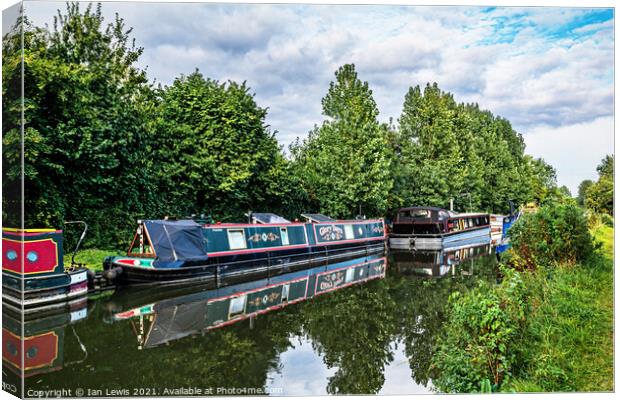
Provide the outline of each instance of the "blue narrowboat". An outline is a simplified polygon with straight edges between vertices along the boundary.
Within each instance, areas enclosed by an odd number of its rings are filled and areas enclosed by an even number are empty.
[[[75,266],[65,267],[63,260],[63,231],[53,229],[23,229],[3,228],[2,233],[2,298],[9,304],[26,312],[33,308],[48,307],[86,295],[88,289],[87,284],[87,269]]]
[[[387,266],[387,261],[384,253],[332,262],[325,265],[276,276],[209,290],[198,290],[194,287],[176,293],[173,288],[163,288],[162,293],[144,290],[144,297],[135,292],[140,288],[131,288],[127,291],[118,293],[108,300],[106,307],[112,314],[108,319],[114,322],[131,321],[137,336],[139,349],[152,348],[191,335],[199,334],[245,320],[333,291],[372,280],[384,278]],[[166,297],[166,291],[172,293]]]
[[[192,220],[140,220],[133,241],[126,256],[107,257],[104,261],[104,277],[119,284],[166,284],[199,283],[210,280],[235,277],[247,278],[268,271],[272,273],[284,273],[305,267],[308,263],[319,263],[342,257],[361,256],[384,249],[386,237],[383,220],[335,220],[320,214],[303,214],[307,222],[291,222],[274,214],[264,213],[252,213],[248,224],[231,223],[200,224]]]
[[[397,210],[389,238],[390,248],[413,248],[422,250],[439,249],[457,245],[461,242],[476,239],[491,239],[490,215],[483,213],[459,213],[435,207],[409,207]]]

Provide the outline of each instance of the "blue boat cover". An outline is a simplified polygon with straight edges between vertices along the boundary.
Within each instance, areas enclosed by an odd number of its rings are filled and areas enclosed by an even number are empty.
[[[169,263],[179,266],[187,262],[206,261],[208,257],[206,250],[206,245],[201,226],[193,220],[145,220],[144,224],[157,256],[156,262],[161,267]]]

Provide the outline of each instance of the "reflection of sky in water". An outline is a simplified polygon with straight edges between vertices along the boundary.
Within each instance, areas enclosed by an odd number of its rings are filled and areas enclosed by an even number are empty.
[[[412,378],[412,372],[410,368],[410,363],[404,351],[405,347],[404,344],[394,342],[391,346],[394,360],[386,366],[384,371],[385,381],[383,386],[378,394],[383,395],[408,394],[423,394],[430,393],[430,390],[425,386],[417,384]]]
[[[266,386],[270,389],[278,389],[273,395],[294,396],[315,395],[322,395],[327,394],[326,390],[329,378],[336,373],[337,368],[328,368],[323,362],[321,355],[317,354],[313,348],[311,342],[306,337],[291,337],[292,347],[280,355],[280,371],[269,371]],[[385,382],[378,394],[383,395],[410,394],[425,394],[431,391],[424,386],[416,384],[412,378],[412,374],[407,357],[404,352],[404,344],[394,342],[390,345],[394,360],[387,365],[384,370]]]
[[[291,347],[280,355],[280,372],[270,371],[267,378],[266,386],[269,388],[283,388],[281,393],[273,393],[276,395],[294,395],[298,396],[327,394],[326,390],[329,378],[337,371],[337,368],[327,368],[324,364],[322,358],[314,350],[311,343],[307,338],[295,336],[291,338]]]

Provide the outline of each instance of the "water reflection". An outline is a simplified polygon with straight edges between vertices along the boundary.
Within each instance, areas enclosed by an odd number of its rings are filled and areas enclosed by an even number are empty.
[[[312,298],[315,296],[385,276],[386,266],[386,258],[382,254],[366,257],[353,259],[254,281],[211,290],[196,290],[183,294],[174,293],[174,297],[150,303],[145,299],[152,290],[148,291],[145,296],[134,296],[131,290],[120,293],[109,300],[107,309],[118,307],[118,303],[135,303],[130,309],[112,314],[111,320],[115,322],[129,320],[138,341],[138,349],[154,347],[191,335],[232,324],[249,318],[252,328],[255,318],[259,315]],[[154,296],[161,297],[161,290]]]
[[[2,324],[2,333],[3,381],[7,390],[14,394],[19,396],[21,392],[21,379],[35,377],[39,375],[61,370],[65,366],[79,363],[85,360],[87,355],[85,350],[79,359],[74,359],[65,356],[65,341],[80,340],[72,325],[87,317],[87,298],[66,303],[66,307],[58,307],[51,309],[46,309],[41,313],[31,313],[23,316],[8,304],[3,301]]]
[[[403,253],[379,254],[244,283],[235,283],[219,288],[127,290],[90,297],[88,313],[82,319],[71,321],[71,312],[64,313],[64,324],[59,321],[47,331],[63,331],[58,350],[62,355],[50,369],[26,377],[26,388],[41,390],[83,387],[86,395],[107,396],[110,388],[130,390],[130,395],[164,395],[193,394],[178,391],[189,388],[202,389],[201,394],[244,394],[238,390],[270,391],[274,394],[416,393],[429,391],[432,385],[429,367],[435,339],[441,332],[447,298],[454,291],[463,291],[482,280],[495,280],[495,257],[489,245],[449,250],[441,254]]]

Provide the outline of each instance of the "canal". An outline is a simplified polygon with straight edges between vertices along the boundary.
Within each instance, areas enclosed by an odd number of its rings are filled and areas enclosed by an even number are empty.
[[[71,389],[69,396],[237,394],[307,395],[360,393],[379,394],[412,394],[432,392],[432,374],[429,368],[435,341],[441,335],[449,294],[476,286],[480,280],[496,281],[496,258],[494,249],[487,244],[448,252],[393,252],[333,264],[248,283],[232,283],[222,288],[167,289],[161,288],[119,290],[96,294],[64,311],[41,317],[31,316],[26,319],[24,336],[35,345],[26,344],[25,395],[47,390]],[[3,313],[3,334],[19,336],[18,317]],[[16,371],[4,357],[4,381],[18,382]]]

